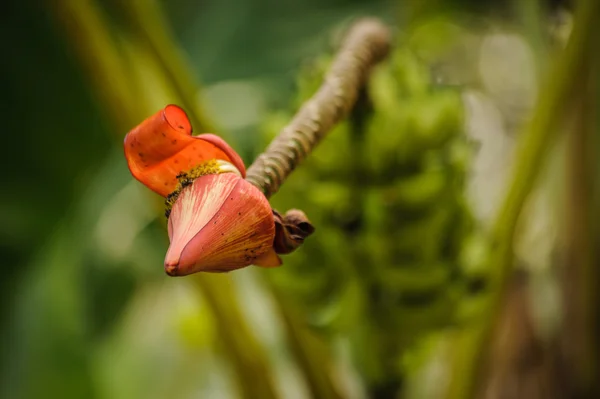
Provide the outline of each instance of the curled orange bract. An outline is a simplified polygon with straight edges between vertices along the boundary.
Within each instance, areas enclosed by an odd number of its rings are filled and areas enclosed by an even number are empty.
[[[152,190],[161,195],[165,196],[174,191],[177,185],[177,175],[182,171],[186,171],[203,162],[213,159],[219,159],[232,163],[245,178],[245,168],[243,162],[237,153],[221,138],[212,134],[204,134],[192,137],[192,126],[184,110],[175,105],[167,105],[165,108],[145,120],[129,132],[125,138],[124,143],[125,156],[127,160],[129,169],[134,177]]]

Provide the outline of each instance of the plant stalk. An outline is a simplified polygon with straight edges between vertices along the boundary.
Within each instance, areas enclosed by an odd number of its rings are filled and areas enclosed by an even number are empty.
[[[355,104],[360,90],[365,84],[374,65],[385,58],[390,49],[391,37],[389,29],[376,19],[364,19],[359,21],[351,28],[322,85],[313,97],[305,103],[291,121],[278,135],[248,169],[246,179],[260,189],[268,198],[278,191],[281,185],[293,170],[309,155],[320,141],[338,122],[347,117]]]
[[[454,366],[454,376],[447,395],[451,398],[470,398],[475,394],[479,371],[487,353],[485,349],[493,332],[497,314],[505,294],[507,283],[514,269],[513,242],[518,221],[525,202],[535,183],[551,146],[555,141],[557,132],[577,86],[576,82],[585,69],[586,55],[592,50],[592,42],[598,35],[598,25],[600,14],[600,2],[596,0],[582,0],[577,3],[574,21],[574,27],[566,47],[552,68],[546,85],[542,86],[534,112],[528,125],[524,129],[513,168],[513,176],[510,187],[494,223],[492,233],[492,243],[493,247],[489,261],[491,274],[490,295],[487,315],[481,327],[476,330],[459,364]]]

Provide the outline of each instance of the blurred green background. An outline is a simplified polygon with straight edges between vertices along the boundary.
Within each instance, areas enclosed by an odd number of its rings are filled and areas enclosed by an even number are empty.
[[[598,359],[599,213],[599,57],[587,40],[575,43],[573,51],[562,53],[570,33],[582,25],[582,37],[597,37],[600,15],[593,1],[483,1],[237,0],[212,1],[170,0],[8,0],[0,17],[2,111],[5,122],[0,230],[3,265],[0,286],[0,398],[581,398],[600,396]],[[301,208],[316,226],[316,233],[278,269],[248,268],[228,274],[167,278],[161,265],[168,245],[161,199],[131,178],[122,151],[121,141],[129,129],[170,102],[182,105],[190,114],[196,133],[212,131],[226,138],[249,164],[317,88],[345,32],[354,20],[364,16],[377,16],[390,25],[395,39],[390,57],[373,71],[366,94],[348,120],[338,125],[271,201],[276,209]],[[515,233],[508,261],[496,255],[495,222],[508,187],[520,178],[510,172],[516,158],[527,168],[528,154],[544,154],[537,180],[525,181],[531,191]],[[520,139],[546,125],[556,131],[537,141]],[[587,17],[572,17],[575,7],[587,7]],[[534,113],[547,123],[526,124]],[[553,69],[563,62],[565,74]]]

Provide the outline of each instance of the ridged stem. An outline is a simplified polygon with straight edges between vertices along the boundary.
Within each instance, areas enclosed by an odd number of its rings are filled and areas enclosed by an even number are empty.
[[[291,121],[278,135],[248,169],[246,179],[260,189],[268,197],[276,193],[289,174],[308,156],[320,141],[331,129],[334,125],[346,117],[354,106],[360,90],[364,85],[373,66],[383,59],[389,53],[391,38],[389,29],[376,19],[364,19],[359,21],[351,28],[322,85],[313,97],[305,103]]]

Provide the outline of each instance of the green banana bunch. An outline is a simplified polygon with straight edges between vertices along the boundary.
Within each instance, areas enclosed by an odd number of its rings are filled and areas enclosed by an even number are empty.
[[[306,161],[304,165],[296,170],[272,202],[279,210],[300,206],[317,228],[316,234],[304,243],[303,248],[285,259],[285,266],[272,275],[273,282],[300,305],[308,323],[325,334],[347,337],[351,340],[357,366],[368,384],[375,385],[398,379],[402,372],[401,357],[418,340],[430,333],[465,320],[476,313],[476,290],[485,286],[485,271],[477,260],[485,258],[486,245],[475,230],[475,224],[465,203],[464,190],[472,147],[464,133],[464,111],[460,92],[455,88],[438,87],[432,84],[429,71],[408,48],[397,48],[387,62],[375,69],[368,86],[368,100],[361,102],[353,116],[335,128]],[[329,58],[323,58],[312,68],[301,73],[298,85],[300,91],[298,105],[317,91]],[[279,112],[265,122],[265,144],[275,135],[293,113]]]

